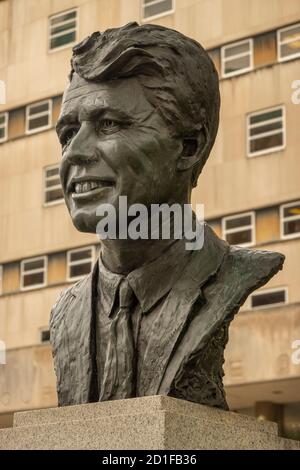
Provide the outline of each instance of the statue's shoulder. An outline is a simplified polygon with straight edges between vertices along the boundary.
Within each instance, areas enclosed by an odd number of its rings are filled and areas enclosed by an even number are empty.
[[[263,284],[264,283],[280,270],[281,270],[285,259],[284,255],[275,251],[259,250],[235,246],[230,246],[227,257],[224,261],[234,268],[233,275],[241,276],[242,278],[253,277],[261,279]]]
[[[55,329],[58,324],[61,323],[63,316],[65,312],[71,304],[74,299],[83,288],[87,280],[88,276],[85,277],[76,282],[75,284],[65,290],[61,291],[56,301],[51,310],[50,319],[50,330]]]
[[[257,288],[264,284],[282,268],[284,262],[285,256],[279,252],[253,249],[240,246],[230,245],[225,241],[218,237],[209,225],[205,224],[204,243],[202,248],[193,258],[197,261],[191,267],[193,274],[201,280],[203,277],[203,270],[210,274],[208,278],[213,281],[233,284],[253,286]]]
[[[241,305],[246,299],[250,293],[266,284],[276,273],[282,269],[285,258],[283,254],[274,251],[258,250],[236,246],[230,246],[222,264],[219,274],[217,277],[219,282],[227,285],[228,289],[228,296]]]
[[[208,225],[205,234],[205,241],[202,252],[200,251],[196,258],[198,262],[193,272],[197,274],[197,278],[201,280],[202,272],[205,267],[212,265],[211,273],[205,286],[211,294],[211,299],[222,298],[224,303],[227,298],[229,305],[241,305],[250,293],[267,283],[278,271],[282,269],[285,257],[283,254],[273,251],[261,250],[231,245],[218,237]]]

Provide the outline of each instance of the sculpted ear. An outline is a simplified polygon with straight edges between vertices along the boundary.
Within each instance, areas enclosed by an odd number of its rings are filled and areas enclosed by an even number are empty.
[[[201,166],[201,162],[205,163],[207,153],[209,150],[209,133],[206,124],[203,124],[197,134],[198,135],[183,138],[182,145],[182,151],[180,156],[177,161],[177,170],[182,171],[187,170],[197,165]]]

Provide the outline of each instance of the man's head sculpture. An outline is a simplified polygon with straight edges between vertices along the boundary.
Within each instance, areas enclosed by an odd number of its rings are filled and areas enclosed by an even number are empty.
[[[203,223],[204,242],[200,249],[186,250],[184,240],[107,238],[102,240],[100,256],[91,273],[63,293],[52,310],[50,328],[57,382],[59,405],[65,405],[159,394],[171,396],[226,409],[227,405],[222,381],[224,356],[229,324],[249,294],[267,282],[282,266],[284,258],[281,254],[230,246]],[[116,221],[120,222],[119,197],[126,196],[128,206],[138,203],[148,207],[153,204],[182,206],[190,202],[191,191],[211,151],[218,129],[220,98],[217,72],[206,51],[196,42],[173,30],[159,26],[131,23],[123,27],[93,34],[74,48],[69,86],[64,94],[62,110],[57,126],[57,130],[63,151],[60,174],[66,202],[74,224],[80,231],[95,232],[98,220],[97,208],[107,204],[115,209]]]
[[[195,41],[174,30],[155,25],[141,25],[131,23],[123,27],[95,33],[74,47],[70,77],[70,84],[64,95],[62,111],[57,128],[63,150],[63,159],[61,167],[61,177],[67,204],[76,227],[80,230],[95,232],[95,204],[106,202],[116,204],[119,195],[127,195],[129,205],[138,202],[144,204],[178,202],[188,204],[192,187],[196,185],[198,177],[209,155],[217,134],[220,102],[218,76],[213,63],[205,50]],[[103,191],[95,191],[94,198],[90,197],[90,214],[86,208],[88,199],[83,197],[83,193],[75,194],[74,189],[79,174],[70,168],[76,165],[81,166],[84,177],[84,168],[88,166],[92,173],[103,177]]]

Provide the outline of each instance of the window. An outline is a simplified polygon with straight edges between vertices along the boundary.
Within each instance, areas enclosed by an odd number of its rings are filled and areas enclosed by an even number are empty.
[[[69,250],[67,253],[67,280],[71,281],[79,279],[83,276],[91,272],[95,256],[95,249],[92,245],[91,247],[87,247],[73,250]]]
[[[251,309],[259,309],[272,307],[283,304],[287,303],[287,288],[275,288],[271,289],[260,291],[262,292],[257,292],[251,295]]]
[[[283,149],[285,146],[285,109],[282,105],[281,107],[271,108],[271,109],[253,113],[247,116],[247,153],[249,157],[266,154]]]
[[[55,165],[53,166],[49,166],[44,169],[44,205],[52,205],[61,202],[63,199],[63,193],[60,181],[59,174],[59,165]]]
[[[50,330],[47,328],[42,328],[40,331],[40,342],[43,343],[49,343],[50,339]]]
[[[149,20],[169,14],[173,13],[175,9],[175,0],[142,0],[142,16],[143,20],[147,19],[147,21]]]
[[[3,291],[3,267],[4,266],[0,265],[0,295],[2,295]]]
[[[247,39],[239,42],[224,46],[221,49],[222,77],[230,77],[236,75],[241,74],[253,69],[253,39]]]
[[[300,22],[298,24],[281,29],[277,31],[277,47],[278,61],[284,61],[292,59],[300,56]]]
[[[47,282],[47,258],[48,257],[44,256],[28,259],[21,262],[21,290],[25,290],[45,286]]]
[[[256,213],[252,212],[241,214],[222,218],[222,229],[223,237],[228,243],[233,245],[248,246],[255,244],[255,214]]]
[[[6,141],[8,132],[7,133],[8,125],[8,113],[6,112],[0,114],[0,143]]]
[[[280,208],[281,234],[281,238],[294,238],[300,236],[300,201],[282,205]]]
[[[76,8],[71,10],[67,11],[54,15],[49,18],[49,50],[55,50],[70,46],[72,44],[77,41],[78,21],[78,12]]]
[[[41,131],[41,130],[45,130],[50,128],[52,124],[52,100],[47,100],[33,104],[26,107],[26,133],[28,134]]]

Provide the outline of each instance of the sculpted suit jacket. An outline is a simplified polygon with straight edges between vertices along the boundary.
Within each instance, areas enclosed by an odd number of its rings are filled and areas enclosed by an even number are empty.
[[[218,238],[206,224],[203,249],[192,251],[190,261],[167,295],[162,311],[155,320],[146,353],[142,359],[142,378],[139,396],[152,395],[167,395],[217,407],[228,409],[222,382],[224,355],[224,349],[228,339],[228,327],[235,314],[251,292],[263,285],[283,266],[284,255],[274,252],[253,250],[231,246]],[[57,381],[58,402],[60,406],[93,402],[99,400],[96,359],[95,322],[96,298],[98,271],[96,263],[92,273],[64,292],[52,309],[50,323],[50,330]]]

